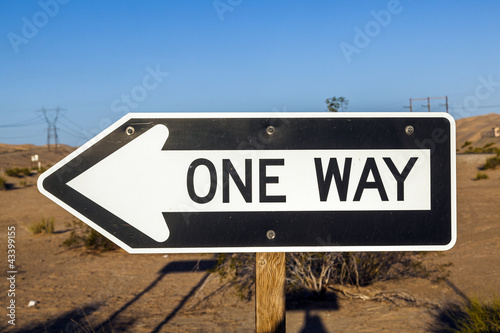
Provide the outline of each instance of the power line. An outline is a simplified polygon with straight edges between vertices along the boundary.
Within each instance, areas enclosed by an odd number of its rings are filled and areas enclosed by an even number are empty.
[[[83,131],[79,129],[75,129],[74,127],[70,126],[71,124],[64,122],[63,119],[60,119],[60,124],[68,130],[74,133],[78,133],[78,135],[82,135],[82,133]]]
[[[82,135],[75,134],[73,131],[73,133],[70,131],[63,129],[59,128],[59,131],[71,136],[75,137],[75,138],[88,140],[88,138],[87,138]]]
[[[33,118],[28,120],[20,121],[15,123],[0,125],[0,128],[7,128],[22,127],[33,126],[38,125],[44,123],[38,118]]]
[[[477,106],[473,108],[500,108],[500,105],[487,105],[483,106]],[[454,109],[460,109],[469,108],[471,107],[461,106],[453,106]]]
[[[444,96],[446,97],[436,97],[418,98],[411,98],[409,99],[410,103],[409,108],[411,113],[413,111],[413,107],[412,103],[413,101],[422,100],[426,100],[428,104],[423,107],[427,106],[428,112],[431,112],[431,105],[430,100],[433,99],[445,99],[446,112],[448,113],[448,96]]]
[[[20,139],[29,138],[38,137],[38,135],[27,135],[25,136],[18,136],[12,137],[0,136],[0,139]]]
[[[81,138],[88,139],[86,140],[90,139],[88,131],[80,127],[79,127],[68,119],[59,119],[61,120],[60,124],[69,131],[75,136],[79,136]],[[66,123],[66,120],[70,121]]]
[[[84,129],[82,128],[77,124],[67,117],[66,116],[65,114],[62,114],[62,117],[74,126],[80,131],[84,131]]]

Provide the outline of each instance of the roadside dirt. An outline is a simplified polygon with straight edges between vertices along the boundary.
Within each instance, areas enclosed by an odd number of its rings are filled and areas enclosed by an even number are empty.
[[[61,245],[69,237],[74,217],[39,194],[36,188],[36,176],[27,177],[25,186],[21,186],[20,179],[8,178],[15,186],[14,190],[0,191],[0,243],[3,256],[0,302],[2,311],[0,331],[15,332],[253,332],[255,325],[255,300],[246,301],[239,299],[233,290],[220,291],[221,283],[218,276],[206,272],[214,260],[214,255],[130,255],[121,250],[96,254],[81,248],[69,250]],[[474,181],[479,166],[486,159],[486,155],[457,155],[458,213],[458,242],[452,250],[442,253],[427,253],[425,261],[438,264],[451,263],[449,278],[437,283],[427,279],[415,278],[383,282],[364,288],[339,288],[329,301],[306,303],[298,307],[291,307],[287,312],[287,332],[427,332],[439,309],[449,302],[463,302],[465,298],[475,297],[487,299],[500,294],[500,205],[500,170],[486,171],[490,179]],[[15,327],[7,323],[8,290],[7,231],[8,226],[16,226]],[[56,233],[49,235],[33,235],[27,230],[29,225],[51,217],[55,219]],[[29,307],[30,301],[35,301],[37,305]]]

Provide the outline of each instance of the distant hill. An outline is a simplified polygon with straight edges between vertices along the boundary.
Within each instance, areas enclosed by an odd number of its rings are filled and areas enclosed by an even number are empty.
[[[461,151],[461,146],[467,141],[471,141],[473,147],[482,147],[487,144],[493,142],[495,146],[500,148],[500,138],[481,138],[481,132],[490,130],[496,126],[500,126],[500,114],[490,113],[490,114],[460,119],[456,121],[456,139],[457,149]]]
[[[56,153],[53,146],[51,146],[51,151],[48,151],[47,146],[38,146],[26,144],[24,145],[17,145],[1,144],[0,142],[0,170],[3,170],[16,167],[23,168],[27,168],[31,167],[31,155],[38,155],[42,166],[46,167],[50,165],[53,165],[76,149],[76,148],[64,145],[60,145],[58,148],[58,152]]]

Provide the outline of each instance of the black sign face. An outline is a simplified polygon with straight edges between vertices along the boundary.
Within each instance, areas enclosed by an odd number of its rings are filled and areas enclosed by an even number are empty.
[[[237,113],[171,114],[165,113],[129,114],[40,176],[38,186],[42,193],[129,252],[136,253],[267,252],[448,250],[456,242],[455,123],[450,115],[439,113]]]

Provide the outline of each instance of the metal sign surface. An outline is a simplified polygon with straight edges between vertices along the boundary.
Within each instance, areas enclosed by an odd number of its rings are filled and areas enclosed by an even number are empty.
[[[440,113],[201,113],[130,113],[40,176],[38,186],[42,193],[129,252],[136,253],[265,252],[445,250],[453,246],[456,240],[455,125],[452,116]]]

